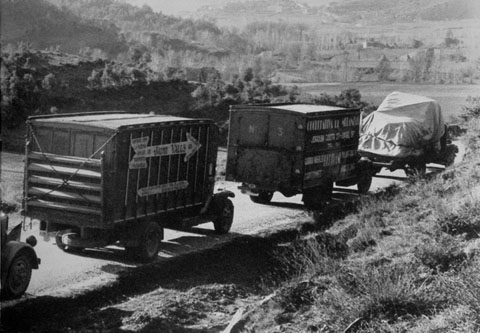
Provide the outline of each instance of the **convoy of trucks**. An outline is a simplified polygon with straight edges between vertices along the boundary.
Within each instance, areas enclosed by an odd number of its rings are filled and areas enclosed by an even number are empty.
[[[40,221],[40,234],[55,234],[56,244],[61,250],[69,251],[118,244],[140,260],[151,261],[158,255],[164,228],[182,229],[211,221],[216,232],[222,234],[229,232],[233,221],[234,207],[231,199],[235,194],[225,190],[214,193],[219,130],[212,120],[184,118],[164,115],[116,112],[92,112],[88,113],[29,117],[27,124],[27,137],[25,161],[23,215]],[[426,163],[417,134],[430,146],[445,145],[444,125],[438,105],[428,100],[423,100],[423,117],[415,113],[417,98],[401,96],[404,102],[399,107],[403,113],[392,109],[392,101],[385,103],[388,112],[372,114],[362,121],[359,109],[306,104],[234,105],[230,110],[226,172],[226,180],[241,182],[239,189],[256,203],[267,204],[276,190],[287,197],[302,194],[305,207],[316,210],[330,199],[334,183],[341,186],[357,185],[359,193],[368,193],[373,176],[383,167],[412,167],[414,162]],[[395,143],[394,137],[408,139],[414,143],[407,149],[404,141]],[[415,156],[405,150],[421,152]],[[394,156],[395,151],[405,153],[401,156]],[[411,134],[400,133],[399,128]],[[398,102],[398,95],[392,99]]]

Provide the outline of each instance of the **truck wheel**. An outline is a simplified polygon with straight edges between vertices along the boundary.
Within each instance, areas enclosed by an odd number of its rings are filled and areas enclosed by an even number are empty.
[[[60,250],[64,251],[66,249],[66,245],[63,244],[62,239],[63,232],[62,231],[58,231],[55,236],[55,239],[56,245]]]
[[[333,182],[328,182],[328,183],[315,187],[304,190],[303,196],[302,200],[303,200],[305,206],[309,209],[320,209],[326,201],[330,200],[332,195],[333,187]]]
[[[139,240],[140,244],[136,249],[136,253],[138,258],[142,261],[146,262],[153,261],[157,257],[159,252],[161,239],[163,238],[162,231],[160,227],[157,223],[153,222],[148,222],[143,229]]]
[[[453,144],[451,144],[446,146],[444,154],[445,155],[444,162],[445,166],[449,166],[453,165],[457,154],[459,151],[457,146]]]
[[[55,238],[56,246],[63,251],[71,253],[79,253],[83,251],[85,249],[82,247],[74,247],[65,245],[62,241],[62,236],[66,234],[64,233],[69,233],[69,231],[58,231],[56,234]]]
[[[358,192],[362,194],[366,194],[369,190],[372,183],[372,176],[370,175],[365,175],[361,177],[358,182],[357,185]]]
[[[405,169],[405,174],[409,177],[424,177],[426,173],[426,163],[424,162],[415,162],[417,163],[413,163],[406,165]]]
[[[2,288],[2,292],[6,298],[17,298],[21,296],[26,290],[29,284],[31,277],[32,271],[32,267],[30,259],[27,255],[20,252],[16,255],[12,261],[8,270],[8,274],[5,281],[5,284]]]
[[[258,196],[250,196],[250,198],[254,203],[265,204],[269,203],[270,202],[272,198],[274,193],[269,191],[260,191]]]
[[[229,232],[231,228],[233,222],[234,210],[234,206],[231,200],[225,198],[225,199],[218,201],[216,209],[217,215],[214,221],[213,220],[215,232],[218,234],[225,234]]]

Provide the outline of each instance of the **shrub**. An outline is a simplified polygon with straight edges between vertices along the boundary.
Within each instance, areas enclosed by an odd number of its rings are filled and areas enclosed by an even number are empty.
[[[471,96],[467,98],[467,105],[463,106],[463,112],[464,112],[461,116],[463,119],[468,120],[472,118],[480,118],[480,96],[472,97]]]
[[[453,300],[453,301],[466,307],[470,310],[470,319],[476,327],[475,332],[480,331],[480,279],[478,278],[480,275],[480,258],[477,258],[476,260],[459,272],[445,276],[441,281],[441,285]]]
[[[445,302],[444,295],[438,290],[434,279],[422,272],[413,264],[394,264],[385,266],[362,266],[342,272],[338,277],[341,284],[352,296],[356,298],[359,304],[357,317],[362,318],[363,321],[369,321],[377,319],[385,319],[389,321],[394,321],[402,316],[409,315],[418,316],[432,312]],[[426,276],[420,279],[419,276]]]
[[[477,200],[473,199],[466,202],[462,205],[454,212],[449,213],[442,217],[438,222],[441,230],[449,234],[454,235],[465,234],[467,239],[480,237],[480,206]]]
[[[416,247],[414,250],[414,254],[423,264],[436,272],[444,272],[453,269],[458,268],[465,262],[466,256],[462,250],[456,239],[448,235],[442,235],[438,241],[433,241],[425,242],[421,245]]]

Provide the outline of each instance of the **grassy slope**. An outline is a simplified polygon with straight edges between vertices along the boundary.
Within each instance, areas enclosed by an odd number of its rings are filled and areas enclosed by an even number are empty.
[[[465,138],[468,148],[465,163],[427,180],[420,180],[400,190],[393,187],[382,195],[367,199],[356,214],[350,215],[335,224],[329,231],[345,239],[349,249],[349,255],[342,261],[328,259],[317,246],[301,247],[289,259],[304,263],[300,274],[277,291],[277,296],[265,306],[261,307],[247,317],[245,327],[264,332],[289,332],[306,331],[339,332],[346,330],[350,332],[476,332],[480,330],[480,199],[480,158],[478,154],[480,147],[480,120],[470,124],[470,130]]]

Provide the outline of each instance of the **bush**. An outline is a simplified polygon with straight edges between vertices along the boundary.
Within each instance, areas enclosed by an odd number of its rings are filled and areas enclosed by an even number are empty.
[[[442,288],[444,288],[446,293],[453,299],[453,301],[466,307],[470,310],[470,319],[476,327],[475,332],[480,331],[480,279],[478,278],[480,275],[480,258],[477,258],[476,260],[459,272],[444,277],[441,281]]]
[[[370,321],[376,319],[394,321],[402,316],[409,315],[418,316],[432,312],[444,302],[444,295],[438,290],[434,279],[427,279],[429,276],[422,272],[413,264],[397,264],[376,267],[374,266],[363,266],[348,270],[338,276],[340,283],[347,292],[358,300],[359,304],[357,317],[362,318],[363,321]],[[420,279],[419,276],[425,276]]]
[[[454,212],[449,213],[442,217],[438,222],[442,231],[452,235],[456,235],[465,234],[467,239],[480,237],[480,206],[476,199],[471,201],[467,201]]]
[[[467,100],[467,105],[463,106],[463,114],[460,116],[463,118],[467,121],[472,118],[480,118],[480,96],[474,97],[468,97]]]
[[[414,249],[414,255],[426,266],[438,273],[458,268],[465,262],[466,256],[462,250],[456,239],[448,235],[442,235],[438,241],[432,241],[426,242]]]

